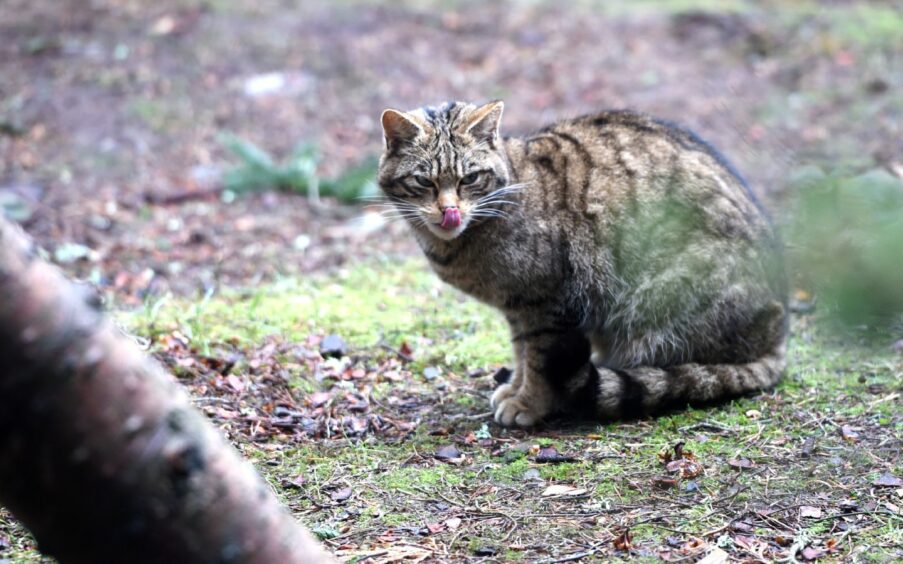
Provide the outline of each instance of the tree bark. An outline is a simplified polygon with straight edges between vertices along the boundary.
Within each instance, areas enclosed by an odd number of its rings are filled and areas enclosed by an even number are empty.
[[[38,251],[21,231],[0,217],[0,500],[36,535],[41,551],[65,562],[244,562],[277,563],[322,562],[331,560],[280,505],[271,490],[191,405],[185,393],[157,363],[148,358],[101,313],[92,293],[65,279],[57,269],[38,258]]]

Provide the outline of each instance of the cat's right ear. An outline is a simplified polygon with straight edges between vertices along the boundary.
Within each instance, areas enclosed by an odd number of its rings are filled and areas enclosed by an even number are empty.
[[[423,130],[421,126],[408,114],[392,109],[386,109],[382,114],[381,120],[387,149],[391,151],[400,145],[412,142]]]

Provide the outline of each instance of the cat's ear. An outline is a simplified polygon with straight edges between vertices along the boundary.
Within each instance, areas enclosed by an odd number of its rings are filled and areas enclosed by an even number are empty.
[[[422,126],[418,124],[414,117],[409,114],[392,109],[386,109],[382,114],[381,121],[384,133],[387,148],[391,150],[401,144],[412,142],[423,130]]]
[[[504,104],[501,100],[497,100],[482,106],[473,111],[467,120],[462,130],[467,132],[476,138],[493,142],[497,140],[499,136],[500,123],[504,108]]]

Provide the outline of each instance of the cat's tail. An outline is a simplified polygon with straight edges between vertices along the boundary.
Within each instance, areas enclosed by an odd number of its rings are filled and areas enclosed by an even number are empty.
[[[598,392],[595,409],[602,418],[630,418],[650,414],[666,408],[689,404],[704,404],[771,388],[778,383],[783,373],[785,364],[784,354],[785,348],[782,343],[773,352],[747,364],[702,364],[690,363],[663,368],[653,367],[640,367],[624,369],[597,368],[596,381]]]

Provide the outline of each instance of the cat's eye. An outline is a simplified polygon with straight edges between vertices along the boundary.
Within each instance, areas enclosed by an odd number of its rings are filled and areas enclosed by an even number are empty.
[[[415,175],[414,178],[417,183],[421,186],[426,187],[431,187],[435,184],[428,178],[420,175]]]
[[[481,172],[473,172],[461,178],[460,183],[463,185],[470,185],[475,183],[480,177]]]

